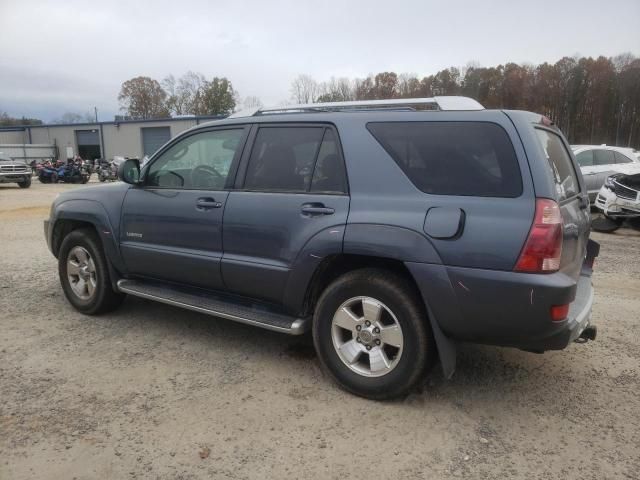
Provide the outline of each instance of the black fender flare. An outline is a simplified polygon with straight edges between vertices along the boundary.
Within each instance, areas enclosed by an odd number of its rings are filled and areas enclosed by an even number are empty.
[[[75,199],[65,201],[57,205],[52,213],[52,232],[54,231],[58,222],[67,220],[84,222],[93,225],[102,243],[109,266],[119,272],[125,272],[125,267],[121,255],[116,234],[105,208],[100,202],[88,199]]]

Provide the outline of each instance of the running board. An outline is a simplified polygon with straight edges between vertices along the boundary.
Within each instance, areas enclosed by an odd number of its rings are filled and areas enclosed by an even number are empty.
[[[277,311],[265,305],[241,299],[237,297],[211,293],[200,289],[176,286],[157,282],[128,279],[122,279],[117,282],[118,290],[123,293],[214,316],[274,331],[295,335],[300,335],[306,332],[310,326],[310,318],[297,318]]]

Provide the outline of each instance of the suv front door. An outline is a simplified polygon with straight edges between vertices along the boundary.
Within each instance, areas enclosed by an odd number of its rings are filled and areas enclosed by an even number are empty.
[[[333,127],[325,125],[290,125],[274,124],[254,126],[252,149],[245,154],[238,175],[237,188],[230,193],[226,206],[223,232],[224,254],[222,261],[222,274],[226,288],[237,294],[260,298],[276,303],[287,303],[284,298],[288,282],[298,280],[290,275],[293,267],[302,261],[310,269],[327,255],[341,252],[344,229],[349,208],[349,199],[343,159],[337,133]]]
[[[220,259],[222,255],[222,218],[229,193],[227,189],[233,181],[248,129],[241,125],[204,131],[197,131],[178,140],[159,153],[142,172],[142,185],[132,187],[127,193],[122,208],[120,246],[129,274],[181,283],[210,289],[223,290],[220,269]]]

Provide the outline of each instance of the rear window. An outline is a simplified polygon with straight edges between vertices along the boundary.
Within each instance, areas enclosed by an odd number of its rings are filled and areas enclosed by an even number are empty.
[[[547,130],[536,128],[536,134],[541,143],[547,158],[548,164],[555,182],[558,195],[560,201],[573,196],[579,192],[579,185],[576,173],[571,159],[561,139],[558,135]]]
[[[367,128],[418,189],[430,194],[499,197],[518,197],[522,192],[522,180],[514,149],[505,131],[496,124],[480,122],[383,122],[367,124]]]

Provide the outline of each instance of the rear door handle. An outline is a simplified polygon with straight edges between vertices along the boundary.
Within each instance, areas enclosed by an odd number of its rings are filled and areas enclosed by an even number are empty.
[[[221,208],[223,203],[215,201],[215,199],[210,197],[202,197],[204,198],[199,198],[196,203],[196,208],[200,210],[206,210],[216,208]]]
[[[308,203],[302,205],[301,210],[302,214],[310,216],[319,215],[331,215],[336,211],[332,208],[328,207],[321,203]]]

